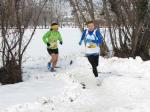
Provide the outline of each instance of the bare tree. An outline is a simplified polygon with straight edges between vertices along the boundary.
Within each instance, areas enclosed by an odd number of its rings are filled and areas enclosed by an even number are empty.
[[[149,38],[150,30],[150,24],[149,20],[150,18],[150,14],[148,4],[149,1],[147,0],[103,0],[104,10],[105,8],[105,14],[107,22],[108,27],[109,25],[109,30],[112,44],[115,56],[124,57],[128,57],[132,56],[133,57],[140,56],[145,60],[150,59],[149,53],[150,43],[150,36]]]
[[[72,0],[69,0],[71,5],[73,8],[73,15],[75,15],[76,19],[77,22],[81,32],[82,30],[83,32],[83,28],[82,23],[80,19],[80,15],[78,11],[79,7],[78,9],[78,5],[76,5],[76,1]],[[83,19],[85,19],[85,17],[83,15]],[[81,14],[82,16],[82,13]],[[86,21],[87,20],[85,20],[85,21]]]
[[[93,5],[94,5],[92,0],[69,0],[70,3],[73,8],[74,15],[75,15],[79,26],[81,30],[81,32],[84,28],[84,24],[88,21],[92,20],[95,21],[94,9]]]
[[[2,55],[3,66],[4,67],[0,68],[0,81],[2,84],[15,83],[22,81],[22,63],[24,54],[30,42],[33,37],[35,31],[38,24],[38,22],[41,12],[45,5],[47,1],[48,0],[44,0],[36,3],[29,0],[4,0],[0,2],[0,19],[1,27],[2,41],[1,46],[2,51],[0,52]],[[34,28],[30,36],[25,38],[24,34],[26,30],[31,23],[33,24]],[[37,13],[32,13],[36,10],[36,6],[39,6],[41,9],[41,11]]]
[[[66,13],[68,9],[66,8],[68,3],[66,0],[48,0],[43,10],[39,19],[39,25],[43,26],[44,25],[46,29],[47,26],[51,26],[50,25],[53,21],[54,20],[58,20],[58,21],[60,25],[61,26],[62,26],[62,22],[64,17],[67,16],[67,13]],[[40,11],[40,8],[37,8],[37,11]]]

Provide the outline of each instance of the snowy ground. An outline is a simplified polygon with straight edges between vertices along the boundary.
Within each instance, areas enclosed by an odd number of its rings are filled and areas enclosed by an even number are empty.
[[[107,59],[100,57],[99,65],[98,69],[100,73],[99,74],[103,79],[102,85],[100,87],[96,86],[96,82],[91,70],[91,67],[84,56],[84,48],[77,45],[81,35],[77,29],[66,29],[68,28],[60,30],[64,39],[64,45],[60,47],[60,58],[58,64],[59,68],[58,68],[56,73],[51,73],[46,69],[46,65],[49,58],[44,44],[41,39],[42,35],[47,31],[45,30],[37,30],[36,34],[30,45],[26,54],[26,60],[24,64],[24,82],[12,85],[0,86],[0,112],[150,112],[150,73],[150,61],[144,62],[138,57],[135,60],[131,58],[129,59],[120,59],[115,57],[113,58]],[[86,85],[86,89],[83,89],[81,82],[84,82]],[[70,61],[74,62],[70,66]]]

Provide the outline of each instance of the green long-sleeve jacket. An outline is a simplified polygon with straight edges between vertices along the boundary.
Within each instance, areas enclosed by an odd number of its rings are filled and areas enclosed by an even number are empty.
[[[51,30],[47,32],[43,37],[43,41],[46,45],[48,43],[51,45],[47,47],[50,49],[57,49],[58,47],[58,41],[62,42],[62,38],[60,32],[56,31],[51,31]]]

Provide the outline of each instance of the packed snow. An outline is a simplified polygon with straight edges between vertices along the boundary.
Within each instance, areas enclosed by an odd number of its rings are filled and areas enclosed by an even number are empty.
[[[23,78],[24,82],[18,83],[17,84],[0,86],[0,112],[150,112],[150,72],[150,61],[144,62],[139,56],[135,59],[131,58],[127,59],[123,59],[115,57],[110,58],[106,58],[100,57],[98,70],[99,72],[99,76],[103,79],[101,86],[96,86],[96,81],[92,72],[91,66],[84,55],[84,46],[79,46],[78,43],[80,39],[81,35],[80,30],[73,28],[64,28],[59,30],[60,31],[64,40],[63,46],[59,45],[60,56],[56,73],[52,73],[47,70],[47,63],[50,58],[46,50],[46,46],[42,41],[42,37],[48,29],[44,30],[38,29],[37,30],[33,39],[31,43],[26,52],[25,57],[23,68]],[[26,31],[26,36],[30,35],[30,30]],[[107,38],[107,43],[109,43],[111,39]],[[85,85],[84,87],[83,82]],[[103,28],[102,31],[103,34]]]

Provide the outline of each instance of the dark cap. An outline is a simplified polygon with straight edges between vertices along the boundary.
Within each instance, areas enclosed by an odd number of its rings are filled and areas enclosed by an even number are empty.
[[[51,26],[58,25],[58,23],[52,23]]]

